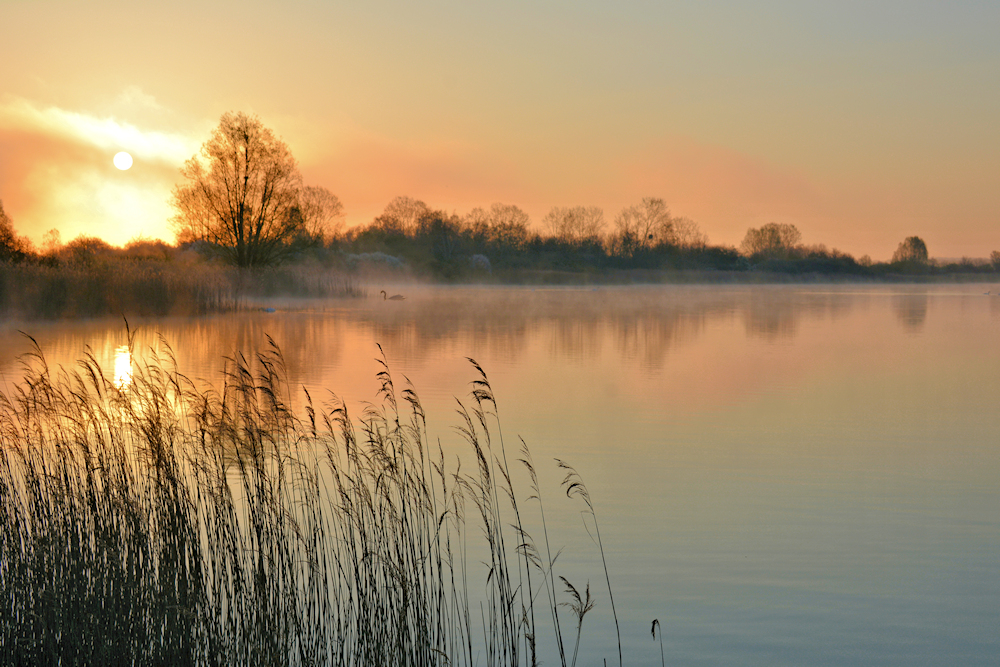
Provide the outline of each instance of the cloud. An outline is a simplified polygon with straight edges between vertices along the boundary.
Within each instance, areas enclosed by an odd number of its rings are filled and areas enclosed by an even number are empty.
[[[146,160],[157,160],[178,165],[197,151],[199,143],[182,135],[141,129],[135,125],[109,117],[99,117],[82,112],[71,111],[52,106],[42,107],[22,98],[10,98],[0,105],[0,131],[21,131],[55,137],[105,150],[126,150],[138,158]],[[119,98],[129,105],[134,105],[137,99],[142,106],[157,108],[155,100],[137,89],[127,89]]]
[[[110,115],[102,116],[86,112],[42,105],[22,98],[6,97],[0,104],[0,153],[4,158],[0,166],[0,195],[19,232],[38,240],[47,229],[58,228],[65,240],[83,234],[99,236],[112,243],[123,243],[138,235],[171,239],[167,222],[172,214],[169,204],[170,191],[176,181],[178,167],[198,150],[199,142],[187,135],[148,129]],[[126,89],[115,101],[121,108],[162,112],[155,99],[136,88]],[[130,153],[135,161],[133,168],[123,173],[112,166],[112,156],[121,149]]]

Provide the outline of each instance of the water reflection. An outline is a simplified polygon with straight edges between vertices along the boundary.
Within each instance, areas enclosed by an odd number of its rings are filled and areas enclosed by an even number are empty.
[[[132,383],[133,370],[132,369],[132,356],[128,346],[123,345],[118,347],[115,352],[114,369],[114,384],[118,389],[123,390],[129,387]]]
[[[474,356],[491,376],[511,442],[523,435],[537,462],[568,457],[583,474],[607,522],[613,575],[619,588],[627,651],[649,646],[648,623],[671,613],[676,652],[693,664],[912,664],[960,645],[977,665],[997,654],[997,540],[1000,411],[991,408],[1000,392],[1000,299],[984,295],[986,287],[731,287],[727,286],[533,290],[529,288],[408,289],[406,302],[365,300],[224,316],[143,322],[127,366],[141,368],[144,352],[170,344],[182,373],[217,382],[226,356],[266,349],[269,334],[281,347],[291,391],[307,385],[318,406],[326,397],[312,388],[335,390],[348,401],[374,400],[378,389],[373,359],[381,342],[395,374],[411,376],[424,402],[431,436],[457,448],[452,409],[473,376],[463,357]],[[116,379],[124,330],[118,320],[17,326],[36,336],[51,365],[72,365],[88,345]],[[587,655],[611,655],[607,606],[600,603],[589,618]],[[16,358],[30,346],[11,329],[0,329],[0,371],[8,381],[19,376]],[[566,567],[593,547],[584,533],[566,543]],[[594,573],[581,556],[578,579],[583,581]],[[658,665],[658,651],[630,661]],[[547,467],[549,486],[557,488],[562,475]],[[561,510],[575,523],[578,507]]]
[[[549,350],[553,358],[582,362],[594,357],[610,339],[624,360],[637,360],[648,368],[662,367],[671,350],[695,342],[713,322],[742,318],[748,336],[773,339],[794,337],[800,321],[817,318],[837,319],[848,314],[858,299],[848,294],[828,293],[805,294],[782,288],[635,287],[594,289],[462,289],[417,291],[407,304],[346,313],[346,317],[370,324],[375,337],[410,357],[435,356],[459,336],[468,336],[491,354],[514,359],[525,352],[526,339],[543,331],[550,337]]]
[[[897,318],[907,331],[914,333],[920,332],[924,325],[927,315],[929,297],[925,292],[918,294],[906,294],[893,297],[893,305]]]
[[[859,304],[861,300],[857,294],[848,294],[837,291],[807,291],[776,287],[759,288],[752,292],[743,309],[747,336],[758,337],[771,341],[789,340],[795,337],[799,326],[803,321],[814,319],[828,319],[835,321],[849,314],[852,308]]]
[[[195,378],[217,378],[228,356],[266,349],[269,335],[280,347],[289,377],[304,384],[322,384],[331,380],[329,370],[356,364],[360,347],[368,360],[375,354],[372,341],[380,343],[396,357],[428,365],[443,357],[476,355],[510,364],[528,360],[540,344],[549,363],[592,365],[597,358],[615,357],[619,363],[638,366],[645,372],[661,372],[678,351],[696,349],[710,332],[741,322],[745,341],[792,342],[813,322],[834,323],[851,320],[859,307],[864,311],[873,299],[885,298],[886,292],[841,288],[814,289],[778,287],[658,287],[587,289],[473,288],[412,288],[406,301],[392,303],[377,298],[317,305],[313,308],[279,308],[275,314],[259,312],[190,319],[156,320],[142,324],[132,350],[141,357],[144,349],[161,355],[165,341],[181,370]],[[86,347],[106,351],[98,357],[109,360],[115,383],[126,387],[131,381],[132,356],[119,343],[124,333],[118,321],[46,324],[36,334],[48,358],[72,364]],[[897,318],[909,332],[920,332],[924,327],[930,298],[926,289],[919,293],[888,293]],[[27,351],[27,340],[10,330],[0,331],[0,369],[16,377],[16,356]]]

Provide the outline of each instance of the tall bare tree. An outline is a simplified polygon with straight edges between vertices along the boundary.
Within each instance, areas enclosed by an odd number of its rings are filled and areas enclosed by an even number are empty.
[[[339,233],[344,224],[344,207],[338,197],[325,188],[316,186],[306,186],[301,189],[298,199],[297,207],[304,226],[304,232],[312,239],[319,242],[326,242],[333,236]]]
[[[397,196],[388,203],[382,214],[375,218],[372,226],[389,231],[396,231],[411,235],[416,231],[418,223],[421,219],[431,214],[431,209],[422,201],[406,196]]]
[[[669,243],[680,248],[691,250],[696,249],[702,249],[706,247],[708,242],[708,237],[700,229],[697,223],[693,220],[689,218],[672,218],[668,240]]]
[[[242,267],[255,267],[275,263],[291,250],[290,241],[303,230],[303,216],[291,214],[299,202],[301,178],[294,159],[285,143],[281,141],[255,117],[239,112],[222,115],[219,125],[197,155],[187,161],[181,171],[187,183],[174,187],[172,204],[178,210],[173,222],[179,241],[203,240],[215,245],[232,263]]]
[[[631,243],[638,247],[651,247],[660,243],[669,242],[671,231],[672,220],[669,209],[663,199],[652,197],[645,197],[640,204],[624,208],[615,218],[616,232],[620,237],[630,239]]]
[[[577,207],[553,207],[542,220],[543,228],[555,237],[570,242],[576,242],[589,238],[600,238],[604,231],[605,224],[603,210],[599,207],[575,206]]]

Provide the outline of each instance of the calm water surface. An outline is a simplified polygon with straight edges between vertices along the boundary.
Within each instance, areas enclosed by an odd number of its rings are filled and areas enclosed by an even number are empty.
[[[467,455],[456,432],[455,397],[465,400],[474,374],[465,357],[479,360],[491,378],[511,459],[522,435],[540,470],[554,548],[565,547],[556,569],[580,587],[589,579],[598,605],[585,621],[580,664],[618,664],[614,628],[598,553],[585,528],[578,503],[562,495],[555,456],[577,467],[595,501],[614,588],[627,664],[659,664],[659,646],[648,632],[653,618],[661,620],[668,665],[996,665],[1000,644],[1000,297],[984,295],[986,285],[917,287],[647,287],[582,289],[482,288],[401,288],[408,300],[395,303],[372,299],[326,304],[273,304],[278,312],[138,322],[138,353],[170,344],[183,374],[218,384],[225,356],[262,348],[269,333],[286,356],[291,385],[307,387],[320,400],[327,389],[346,399],[355,413],[376,395],[378,342],[398,382],[409,377],[426,407],[432,438],[440,437],[450,456]],[[0,381],[8,386],[21,376],[17,356],[30,348],[18,327],[36,337],[50,364],[71,366],[88,346],[111,375],[126,333],[119,320],[78,323],[9,323],[0,328]],[[526,479],[515,480],[526,497]]]

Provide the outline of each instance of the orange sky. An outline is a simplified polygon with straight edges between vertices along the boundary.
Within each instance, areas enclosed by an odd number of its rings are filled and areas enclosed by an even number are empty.
[[[771,221],[795,223],[806,241],[886,260],[905,235],[920,234],[935,257],[986,256],[1000,245],[1000,45],[995,36],[1000,10],[996,3],[899,1],[822,3],[763,0],[759,2],[371,2],[344,7],[331,2],[98,2],[0,2],[0,198],[18,230],[36,240],[56,227],[67,241],[83,231],[119,244],[139,235],[171,239],[169,194],[184,160],[195,153],[225,110],[252,111],[288,143],[309,183],[326,186],[343,200],[350,225],[368,222],[395,195],[407,195],[458,214],[496,201],[520,205],[537,223],[552,206],[601,205],[607,219],[644,196],[663,197],[676,215],[694,218],[714,243],[738,244],[747,228]],[[136,166],[121,173],[110,160],[119,149],[132,152]]]

